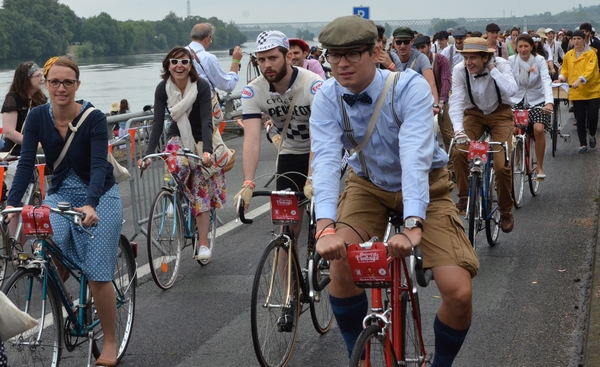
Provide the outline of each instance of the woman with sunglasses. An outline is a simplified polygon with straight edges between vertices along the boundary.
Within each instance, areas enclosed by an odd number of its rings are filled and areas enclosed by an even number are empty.
[[[545,58],[537,53],[534,47],[534,40],[527,34],[521,34],[516,39],[516,47],[517,54],[509,57],[509,61],[511,65],[514,78],[518,86],[518,91],[510,98],[513,104],[513,109],[529,109],[529,122],[533,129],[537,162],[537,179],[544,179],[546,175],[543,170],[543,166],[546,142],[544,133],[551,128],[550,116],[539,109],[531,107],[541,107],[548,112],[552,111],[554,102],[551,85],[551,80]]]
[[[5,137],[5,144],[2,151],[14,156],[19,156],[23,137],[23,127],[27,115],[32,108],[46,103],[47,99],[42,90],[43,80],[42,72],[34,61],[19,63],[15,71],[13,79],[1,110],[3,130]]]
[[[191,62],[192,56],[189,50],[183,47],[175,47],[167,54],[162,63],[163,68],[162,79],[155,90],[154,111],[154,120],[146,154],[153,154],[158,147],[159,139],[163,132],[165,111],[169,113],[173,121],[169,126],[167,132],[168,143],[165,151],[182,152],[184,148],[194,152],[196,143],[202,141],[202,152],[195,153],[202,156],[202,165],[209,167],[212,163],[212,140],[213,132],[211,94],[209,83],[200,77]],[[211,256],[208,241],[208,232],[210,221],[210,209],[224,207],[226,197],[226,187],[224,174],[222,170],[209,178],[204,177],[201,166],[188,161],[186,157],[178,157],[176,171],[171,173],[176,174],[185,185],[184,192],[191,205],[192,214],[196,220],[199,244],[197,260],[207,264]],[[140,159],[137,166],[144,170],[152,161],[148,159],[145,163]]]
[[[86,214],[82,223],[93,236],[83,232],[68,219],[52,212],[50,219],[54,232],[53,240],[61,250],[79,266],[88,278],[104,334],[103,349],[95,365],[106,366],[117,366],[116,327],[116,297],[112,283],[122,222],[122,203],[113,172],[113,166],[107,161],[108,145],[108,127],[105,114],[99,110],[93,110],[92,104],[84,100],[76,100],[75,95],[80,85],[80,73],[77,63],[66,57],[54,57],[46,62],[44,69],[45,82],[51,103],[33,108],[27,117],[24,130],[20,160],[8,198],[8,206],[17,206],[21,200],[33,173],[38,143],[43,147],[47,167],[53,167],[52,180],[44,203],[56,208],[59,202],[70,202],[74,210]],[[69,273],[59,266],[59,273],[66,279]]]

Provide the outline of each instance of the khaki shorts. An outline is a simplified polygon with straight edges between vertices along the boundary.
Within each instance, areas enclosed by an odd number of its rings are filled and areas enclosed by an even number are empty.
[[[477,256],[468,239],[454,203],[451,197],[451,192],[453,185],[446,167],[432,171],[429,175],[430,195],[430,202],[427,209],[424,224],[424,230],[420,247],[423,251],[424,261],[424,267],[429,268],[441,266],[457,265],[467,270],[473,278],[477,273],[479,266]],[[369,234],[369,238],[376,236],[382,240],[387,223],[389,209],[402,213],[403,207],[402,192],[388,192],[378,187],[367,179],[356,175],[353,170],[349,170],[346,186],[338,201],[337,221],[365,230]]]

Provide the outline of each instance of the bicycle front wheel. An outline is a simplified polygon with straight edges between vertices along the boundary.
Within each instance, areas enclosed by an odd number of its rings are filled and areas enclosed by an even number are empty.
[[[533,140],[530,136],[529,138],[529,167],[528,174],[529,186],[532,196],[537,196],[539,190],[540,182],[537,178],[537,159],[536,155],[535,148],[530,145]]]
[[[296,257],[288,246],[284,238],[280,237],[275,239],[267,246],[259,263],[254,280],[251,299],[251,326],[253,346],[259,363],[263,367],[285,366],[290,359],[296,338],[300,310],[299,303],[300,277]],[[291,273],[288,273],[288,254],[292,253],[291,266]],[[290,290],[288,300],[288,285]]]
[[[150,270],[153,278],[158,287],[165,290],[171,288],[176,279],[180,268],[181,252],[185,242],[183,227],[184,218],[179,207],[175,203],[173,193],[163,189],[157,196],[151,208],[148,224],[147,243]]]
[[[489,179],[487,183],[487,192],[485,216],[485,223],[486,235],[489,246],[494,246],[496,245],[500,229],[500,212],[498,208],[498,198],[496,184],[496,175],[493,166],[490,171]]]
[[[512,194],[515,208],[520,208],[523,204],[525,176],[526,174],[525,160],[523,143],[522,139],[517,139],[517,143],[512,152],[511,157],[512,181],[513,179]]]
[[[373,324],[363,330],[360,334],[354,346],[350,359],[349,367],[360,367],[365,366],[378,367],[399,366],[389,337],[389,333],[383,333],[382,329],[379,325]]]
[[[480,211],[480,177],[480,172],[473,172],[471,177],[469,190],[468,211],[468,222],[469,226],[468,231],[468,237],[474,249],[476,245],[476,236],[478,231]]]
[[[410,294],[406,291],[404,291],[401,296],[401,303],[402,313],[401,317],[402,323],[402,331],[403,335],[402,340],[402,350],[401,361],[404,362],[404,366],[413,366],[418,367],[423,365],[425,357],[425,351],[421,341],[422,341],[422,334],[420,328],[420,322],[421,318],[419,302],[417,293],[414,293],[412,300]]]
[[[121,234],[117,255],[117,261],[113,283],[115,289],[116,301],[116,336],[118,351],[117,360],[120,361],[125,353],[129,343],[131,335],[134,318],[136,297],[135,291],[137,280],[136,265],[132,247],[129,241]],[[96,359],[99,357],[102,349],[104,337],[103,332],[94,332],[93,353]],[[95,312],[95,307],[92,302],[93,317],[98,316]]]
[[[35,327],[9,339],[4,341],[9,366],[48,366],[57,367],[60,360],[62,351],[62,335],[63,319],[61,309],[61,305],[56,288],[53,282],[48,278],[46,290],[46,300],[43,299],[43,276],[40,268],[19,269],[10,277],[2,290],[17,308],[26,313],[40,323]]]
[[[5,279],[7,275],[7,269],[9,260],[12,256],[10,248],[11,248],[9,239],[2,233],[0,236],[0,288],[2,288]]]
[[[313,325],[319,334],[325,334],[330,330],[333,320],[333,314],[327,289],[325,288],[318,292],[315,291],[313,296],[310,301],[310,309]],[[325,265],[326,261],[321,261],[320,264],[314,264],[317,268],[316,274],[317,278],[317,282],[320,282],[322,278],[329,277],[329,267]]]

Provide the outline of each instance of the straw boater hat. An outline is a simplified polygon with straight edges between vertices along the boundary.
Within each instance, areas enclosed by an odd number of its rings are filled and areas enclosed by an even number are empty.
[[[480,37],[470,37],[465,39],[462,50],[456,50],[457,52],[462,53],[472,53],[479,52],[490,53],[494,53],[497,51],[493,48],[489,48],[486,40]]]
[[[545,28],[541,27],[543,28],[539,28],[536,32],[537,35],[541,38],[547,39],[546,31]]]

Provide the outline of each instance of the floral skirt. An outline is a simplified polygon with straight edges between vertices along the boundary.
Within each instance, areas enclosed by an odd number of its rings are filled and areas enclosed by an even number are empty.
[[[203,176],[201,162],[191,162],[187,157],[178,156],[174,165],[167,164],[167,167],[171,174],[176,175],[184,183],[183,192],[190,203],[193,216],[197,216],[204,212],[208,211],[212,208],[224,208],[226,201],[226,182],[223,170],[207,179]],[[183,149],[180,143],[180,138],[176,136],[169,139],[165,152],[172,152],[183,153]]]

